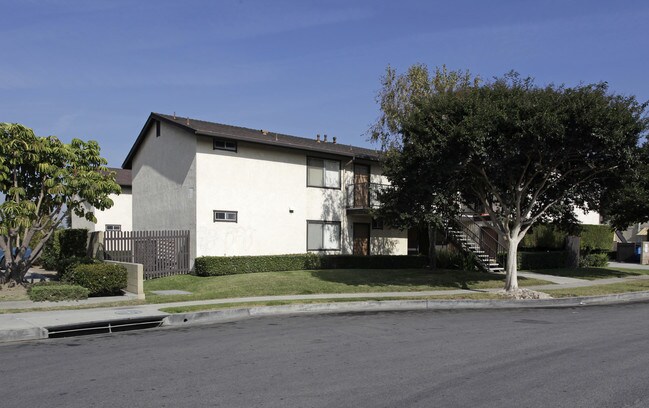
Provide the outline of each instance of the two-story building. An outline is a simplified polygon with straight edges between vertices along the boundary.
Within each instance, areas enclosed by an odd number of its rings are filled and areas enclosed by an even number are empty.
[[[380,156],[377,151],[338,143],[335,137],[301,138],[263,130],[244,128],[163,114],[151,113],[123,164],[122,168],[132,170],[132,204],[133,230],[190,230],[190,258],[208,255],[220,256],[286,254],[312,252],[332,254],[407,254],[407,232],[391,228],[371,216],[371,209],[378,204],[376,193],[388,183],[381,173]]]

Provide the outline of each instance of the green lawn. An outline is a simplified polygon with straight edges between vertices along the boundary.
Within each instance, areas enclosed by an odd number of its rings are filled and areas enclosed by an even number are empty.
[[[181,275],[145,281],[145,290],[147,302],[154,303],[256,296],[315,294],[328,293],[355,293],[421,291],[440,290],[500,288],[504,286],[504,277],[485,273],[450,270],[442,270],[434,272],[424,269],[339,269],[333,270],[270,272],[211,277],[200,277],[189,275]],[[189,291],[192,295],[155,295],[151,291],[175,289]],[[520,278],[520,286],[527,286],[547,284],[546,281]]]
[[[633,280],[635,281],[586,287],[567,289],[547,290],[543,291],[556,298],[567,297],[594,296],[630,292],[649,291],[649,280]]]
[[[593,280],[611,278],[622,278],[649,274],[649,270],[618,268],[613,268],[608,267],[604,268],[582,268],[570,269],[566,268],[554,269],[540,269],[530,270],[528,271],[538,273],[556,276],[568,277],[589,280]]]

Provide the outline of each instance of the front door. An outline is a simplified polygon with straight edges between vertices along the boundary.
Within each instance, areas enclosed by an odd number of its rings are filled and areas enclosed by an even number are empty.
[[[370,254],[370,224],[366,223],[353,223],[353,255],[362,255],[366,256]]]
[[[369,198],[370,170],[369,166],[360,164],[354,164],[354,208],[369,208]]]

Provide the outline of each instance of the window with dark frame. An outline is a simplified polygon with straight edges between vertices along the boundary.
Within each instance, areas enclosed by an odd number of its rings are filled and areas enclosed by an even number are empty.
[[[156,137],[159,137],[161,135],[160,122],[161,121],[157,120],[155,122],[156,133]]]
[[[341,250],[341,223],[338,221],[307,221],[307,251],[316,251],[337,250]]]
[[[383,230],[384,228],[384,224],[382,219],[372,219],[372,223],[371,225],[372,229]]]
[[[237,142],[235,141],[223,139],[215,138],[213,140],[213,150],[224,150],[228,151],[237,152]]]
[[[307,186],[311,187],[330,188],[339,189],[341,184],[340,169],[340,161],[313,157],[307,157]]]
[[[238,213],[239,212],[235,211],[214,210],[213,212],[214,222],[234,222],[234,223],[238,222]]]
[[[121,225],[117,224],[106,224],[105,227],[105,231],[121,231]]]

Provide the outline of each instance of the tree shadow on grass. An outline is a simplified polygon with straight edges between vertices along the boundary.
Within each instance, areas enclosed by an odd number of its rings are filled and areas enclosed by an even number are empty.
[[[337,270],[318,270],[310,272],[312,276],[323,281],[338,283],[353,286],[387,287],[385,286],[416,287],[440,287],[456,289],[467,289],[472,285],[489,282],[503,283],[503,277],[480,272],[473,272],[454,270],[443,270],[433,271],[425,269],[339,269]]]

